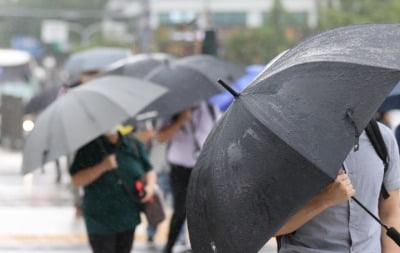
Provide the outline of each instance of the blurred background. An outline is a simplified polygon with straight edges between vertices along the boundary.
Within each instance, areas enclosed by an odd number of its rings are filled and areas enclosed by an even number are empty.
[[[33,129],[36,114],[30,112],[28,104],[35,95],[53,88],[53,94],[38,100],[55,99],[60,87],[74,83],[74,76],[66,70],[65,64],[72,54],[94,48],[122,48],[134,54],[166,53],[178,58],[202,53],[213,55],[240,66],[265,65],[274,57],[307,37],[330,28],[350,24],[375,23],[400,23],[400,0],[177,0],[0,0],[0,252],[88,252],[82,221],[75,218],[70,187],[70,179],[67,175],[65,161],[61,161],[61,171],[54,169],[60,165],[49,164],[41,170],[22,177],[20,172],[24,137]],[[156,239],[159,244],[165,243],[166,224]],[[145,242],[146,229],[141,227],[136,237]],[[393,127],[399,124],[398,113],[394,112],[392,117]],[[263,252],[276,252],[272,241]],[[137,252],[153,252],[140,244]]]
[[[85,0],[56,1],[48,0],[0,0],[0,48],[20,50],[28,54],[20,64],[14,64],[15,67],[0,66],[0,93],[14,95],[22,100],[9,99],[8,104],[12,104],[11,108],[15,109],[18,103],[25,104],[37,90],[49,86],[59,85],[66,80],[61,70],[66,58],[72,53],[94,47],[113,47],[126,48],[136,53],[165,52],[179,57],[200,53],[202,40],[209,34],[203,44],[203,52],[215,54],[222,58],[241,65],[264,64],[281,52],[291,47],[308,36],[333,27],[349,24],[368,23],[399,23],[400,0],[375,1],[367,0],[252,0],[245,1],[209,0],[196,1],[184,0]],[[24,113],[9,113],[6,104],[1,109],[3,121],[8,123],[1,124],[0,142],[4,145],[15,148],[22,148],[22,126],[19,122]],[[19,82],[19,85],[9,85],[10,82]],[[8,57],[0,55],[3,59]]]

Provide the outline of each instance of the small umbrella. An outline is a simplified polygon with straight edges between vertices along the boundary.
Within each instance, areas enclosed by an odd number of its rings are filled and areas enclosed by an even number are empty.
[[[79,75],[80,73],[92,71],[98,71],[102,70],[112,63],[129,56],[131,52],[127,49],[123,48],[103,48],[94,48],[78,52],[71,55],[66,61],[64,66],[64,70],[73,76]]]
[[[25,106],[25,114],[37,114],[43,110],[56,99],[58,95],[60,90],[60,86],[55,86],[51,87],[47,87],[42,90],[31,98]]]
[[[381,103],[400,78],[400,51],[397,43],[400,39],[400,25],[357,25],[330,30],[305,41],[286,53],[272,65],[270,69],[252,83],[236,98],[207,139],[191,177],[188,192],[188,221],[191,241],[194,252],[216,252],[220,253],[257,252],[265,243],[284,223],[293,214],[334,179],[346,156]]]
[[[222,91],[221,86],[217,83],[212,81],[200,71],[181,65],[171,65],[167,64],[159,67],[149,73],[146,79],[152,82],[157,83],[169,89],[167,93],[142,110],[142,113],[148,113],[155,112],[152,116],[170,116],[184,109],[191,107],[196,103],[206,99]]]
[[[143,80],[125,77],[113,76],[108,76],[99,78],[73,89],[63,96],[58,99],[43,111],[37,119],[35,127],[26,140],[23,153],[23,173],[28,173],[48,162],[75,151],[82,146],[101,134],[139,112],[142,108],[158,97],[165,93],[167,89]]]
[[[236,80],[246,74],[245,69],[239,66],[232,63],[210,55],[195,55],[191,56],[185,57],[178,60],[174,61],[172,65],[183,66],[194,69],[202,73],[209,78],[212,82],[216,82],[221,79],[225,80],[230,83]]]
[[[391,110],[400,109],[400,81],[391,92],[380,107],[379,107],[378,111],[383,113]]]
[[[106,68],[103,74],[106,75],[120,75],[140,78],[144,78],[148,73],[157,67],[163,64],[167,61],[171,61],[176,58],[171,55],[163,53],[154,53],[152,54],[140,54],[131,56],[120,60],[112,64]]]

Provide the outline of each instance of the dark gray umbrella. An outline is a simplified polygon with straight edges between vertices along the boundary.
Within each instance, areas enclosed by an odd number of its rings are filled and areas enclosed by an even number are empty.
[[[26,105],[25,106],[25,114],[37,114],[41,112],[43,110],[56,99],[60,90],[60,86],[55,86],[53,87],[47,87],[42,90],[30,99]]]
[[[216,82],[211,81],[210,79],[201,72],[194,69],[179,65],[168,65],[170,64],[161,66],[150,72],[146,79],[152,82],[157,83],[169,89],[167,93],[142,110],[143,113],[155,112],[153,116],[170,116],[184,109],[191,107],[196,103],[206,99],[222,91],[223,90],[220,85]]]
[[[38,117],[33,130],[27,137],[23,153],[23,173],[28,173],[48,162],[75,151],[82,146],[113,127],[136,114],[145,106],[166,92],[167,89],[144,80],[125,77],[113,76],[109,76],[99,78],[73,89],[63,96],[58,99],[43,111]]]
[[[153,54],[140,54],[131,56],[118,61],[114,63],[107,67],[103,74],[106,75],[120,75],[140,78],[144,78],[149,72],[168,61],[172,61],[176,58],[171,55],[163,53],[155,53]]]
[[[209,78],[212,82],[216,82],[221,79],[229,83],[233,82],[246,74],[245,68],[232,63],[210,55],[195,55],[182,58],[173,62],[173,65],[183,66],[194,69],[202,73]]]
[[[207,139],[191,177],[188,194],[188,221],[191,241],[194,252],[243,253],[256,253],[265,243],[285,222],[292,215],[335,178],[341,165],[349,151],[357,142],[359,136],[382,102],[398,81],[400,77],[400,52],[398,44],[400,33],[400,25],[357,25],[330,30],[305,41],[283,55],[237,97]]]
[[[392,110],[396,110],[400,109],[400,81],[391,92],[379,108],[378,111],[383,113]]]

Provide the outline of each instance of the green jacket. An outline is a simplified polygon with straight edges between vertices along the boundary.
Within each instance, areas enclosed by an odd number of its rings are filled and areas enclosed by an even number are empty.
[[[152,169],[146,152],[140,141],[135,140],[136,146],[134,149],[126,137],[120,135],[120,140],[118,144],[114,145],[107,141],[106,137],[100,137],[92,141],[78,150],[73,163],[70,169],[70,174],[73,175],[79,171],[97,164],[108,154],[115,153],[117,158],[118,166],[117,170],[107,172],[102,175],[92,183],[84,187],[83,212],[88,234],[107,235],[133,230],[140,222],[139,210],[139,206],[133,202],[125,191],[122,185],[117,183],[118,179],[115,173],[117,173],[124,181],[126,185],[131,186],[132,192],[137,197],[137,193],[134,187],[134,182],[142,177],[148,171]]]

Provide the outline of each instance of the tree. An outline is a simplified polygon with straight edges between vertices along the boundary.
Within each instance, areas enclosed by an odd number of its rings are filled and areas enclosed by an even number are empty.
[[[275,0],[273,7],[267,15],[263,27],[255,29],[237,29],[225,42],[223,46],[224,50],[224,57],[232,61],[242,64],[265,64],[275,56],[294,45],[308,32],[306,19],[299,22],[291,13],[286,12],[280,0]]]
[[[372,0],[328,0],[319,5],[319,11],[318,30],[322,31],[331,28],[353,24],[376,23],[400,23],[400,17],[398,14],[400,11],[400,0],[382,0],[378,1]]]

